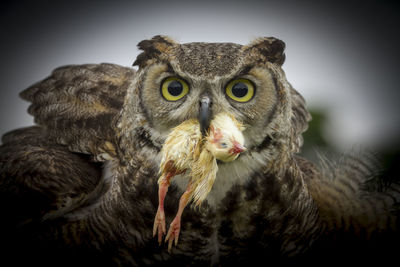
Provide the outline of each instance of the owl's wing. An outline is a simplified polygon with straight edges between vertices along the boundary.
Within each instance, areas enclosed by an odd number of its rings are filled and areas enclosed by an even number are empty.
[[[96,159],[101,161],[108,156],[113,156],[115,152],[114,140],[115,136],[113,124],[123,104],[125,94],[135,75],[135,69],[111,64],[102,64],[72,65],[58,68],[46,79],[35,84],[20,94],[22,98],[31,102],[28,112],[34,116],[35,122],[45,128],[50,138],[60,144],[67,145],[71,151],[94,155]]]
[[[72,153],[68,147],[52,142],[48,136],[46,130],[41,125],[15,130],[2,136],[3,143],[0,147],[0,239],[1,261],[17,262],[15,265],[25,265],[29,262],[39,262],[46,261],[41,266],[52,266],[55,259],[59,260],[56,247],[49,241],[57,235],[57,231],[53,231],[60,222],[64,222],[70,218],[63,216],[91,207],[96,204],[110,187],[110,179],[103,179],[102,168],[103,163],[90,160],[91,156],[80,153]],[[47,265],[47,261],[53,263]]]
[[[27,223],[36,219],[55,217],[66,213],[82,205],[87,205],[99,197],[106,188],[103,185],[101,163],[91,161],[88,155],[80,153],[72,153],[66,146],[55,143],[49,139],[45,129],[39,126],[18,129],[6,134],[2,138],[3,143],[0,147],[0,211],[4,215],[0,224],[18,225]]]
[[[102,179],[102,167],[100,163],[93,162],[93,158],[101,162],[107,155],[113,157],[115,144],[114,123],[118,114],[122,107],[125,94],[135,74],[133,69],[111,64],[91,64],[89,65],[74,65],[58,68],[46,79],[32,86],[21,93],[21,97],[31,102],[29,110],[39,125],[9,132],[2,137],[3,145],[0,146],[0,212],[7,215],[8,221],[18,223],[35,218],[45,219],[59,217],[83,205],[89,205],[93,202],[107,190],[108,184],[107,179]]]

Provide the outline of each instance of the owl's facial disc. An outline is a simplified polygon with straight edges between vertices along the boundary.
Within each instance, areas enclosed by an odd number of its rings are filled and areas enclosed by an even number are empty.
[[[158,63],[143,69],[143,74],[140,86],[140,100],[144,110],[143,114],[149,127],[152,131],[152,143],[161,145],[172,129],[184,121],[190,119],[198,119],[202,134],[206,136],[211,119],[217,114],[224,112],[230,114],[247,126],[243,134],[246,140],[246,146],[249,152],[264,142],[268,126],[276,110],[278,97],[276,84],[269,68],[262,67],[255,65],[242,65],[232,69],[232,73],[213,77],[213,78],[198,74],[193,74],[173,61],[169,63]]]

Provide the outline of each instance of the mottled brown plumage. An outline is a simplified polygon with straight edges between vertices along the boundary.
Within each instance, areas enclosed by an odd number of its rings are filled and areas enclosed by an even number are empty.
[[[320,257],[334,261],[384,260],[399,248],[397,243],[389,243],[398,237],[398,207],[400,192],[398,185],[394,183],[380,191],[371,185],[379,167],[369,153],[355,153],[342,157],[340,161],[322,160],[320,168],[297,155],[303,142],[301,135],[307,128],[310,117],[303,98],[286,80],[282,67],[285,58],[283,41],[273,38],[260,38],[246,45],[227,43],[199,43],[179,44],[166,37],[158,36],[138,43],[143,52],[136,59],[137,70],[110,64],[67,66],[55,70],[50,77],[23,91],[20,96],[32,103],[29,110],[38,125],[5,134],[0,151],[0,195],[2,250],[15,263],[39,263],[53,266],[63,264],[91,264],[134,266],[155,264],[196,265],[212,265],[253,264],[277,261],[313,264]],[[186,120],[197,119],[202,111],[212,116],[225,111],[245,125],[244,135],[247,151],[233,162],[218,164],[218,172],[213,187],[200,209],[189,209],[183,214],[179,245],[169,254],[164,246],[159,247],[152,235],[152,226],[158,203],[157,185],[162,145],[172,129]],[[172,221],[181,195],[186,187],[187,177],[181,175],[172,181],[165,206],[167,223]],[[176,77],[189,87],[181,98],[177,85],[169,92],[175,100],[168,100],[161,89],[166,79]],[[243,99],[250,91],[254,87],[252,96]],[[236,87],[228,88],[232,81]]]

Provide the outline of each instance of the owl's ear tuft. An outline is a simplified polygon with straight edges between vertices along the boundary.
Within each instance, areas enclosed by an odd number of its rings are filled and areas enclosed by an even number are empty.
[[[285,56],[284,52],[285,48],[285,44],[283,41],[273,37],[261,37],[263,38],[258,38],[249,44],[242,48],[250,53],[254,53],[255,52],[263,56],[265,59],[267,61],[281,65],[285,62]]]
[[[144,67],[149,60],[159,58],[161,59],[166,57],[170,53],[168,52],[178,44],[166,36],[158,35],[149,40],[144,40],[138,43],[138,48],[144,51],[140,54],[138,56],[132,66],[139,66],[140,68]]]

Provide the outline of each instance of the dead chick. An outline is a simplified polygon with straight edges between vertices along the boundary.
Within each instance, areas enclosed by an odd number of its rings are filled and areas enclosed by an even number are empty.
[[[158,182],[159,188],[158,192],[159,204],[154,222],[153,233],[154,237],[158,231],[158,241],[161,245],[162,235],[166,233],[164,206],[164,200],[172,178],[176,175],[184,173],[191,165],[195,156],[196,149],[197,147],[197,153],[199,153],[198,145],[202,137],[200,130],[198,121],[194,119],[184,121],[184,122],[173,129],[167,138],[164,144],[161,152],[162,154],[160,169],[161,174]]]
[[[199,206],[207,196],[211,189],[214,183],[218,169],[217,160],[227,162],[235,160],[241,152],[245,151],[244,142],[244,138],[242,134],[244,127],[231,115],[224,113],[218,113],[211,122],[209,132],[205,138],[202,138],[199,124],[197,120],[188,120],[173,129],[166,140],[162,150],[162,157],[160,167],[161,175],[159,181],[159,189],[158,193],[159,199],[159,204],[153,227],[153,237],[158,233],[158,240],[161,244],[162,237],[166,230],[165,225],[164,200],[171,180],[175,175],[182,174],[189,170],[189,182],[185,191],[181,196],[177,213],[174,219],[171,223],[165,241],[169,241],[168,248],[170,252],[174,240],[176,246],[178,241],[181,223],[181,215],[188,202],[193,200],[195,206]]]

